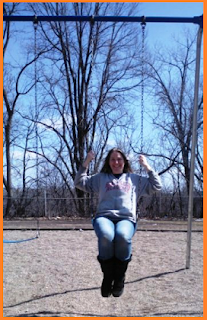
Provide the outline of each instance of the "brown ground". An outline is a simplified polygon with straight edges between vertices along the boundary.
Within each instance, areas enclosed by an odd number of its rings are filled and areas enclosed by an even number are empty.
[[[39,239],[27,242],[15,244],[4,243],[3,257],[4,261],[3,269],[4,273],[3,285],[4,297],[4,317],[203,317],[203,243],[202,222],[193,222],[191,257],[190,269],[186,269],[186,242],[187,236],[185,223],[172,222],[172,223],[142,221],[133,239],[133,258],[128,268],[124,294],[119,298],[102,298],[100,292],[100,286],[102,279],[102,274],[96,258],[97,254],[97,241],[94,231],[89,228],[89,223],[85,223],[68,224],[63,229],[63,222],[53,223],[49,230],[49,222],[44,225],[41,220],[40,226],[41,230]],[[18,239],[30,237],[35,235],[35,231],[7,230],[12,228],[9,224],[4,222],[4,239]],[[20,229],[25,227],[22,223],[18,225]],[[165,230],[169,232],[156,232]]]

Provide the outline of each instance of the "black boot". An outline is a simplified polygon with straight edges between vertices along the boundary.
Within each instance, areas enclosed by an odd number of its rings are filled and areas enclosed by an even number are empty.
[[[103,297],[108,297],[111,295],[112,291],[113,280],[114,270],[114,258],[109,259],[107,260],[103,260],[99,258],[99,255],[97,258],[101,266],[101,269],[103,273],[103,279],[101,287],[101,293]]]
[[[124,261],[118,260],[120,259],[115,258],[114,278],[114,283],[112,291],[112,295],[115,297],[120,297],[122,294],[124,290],[125,273],[127,269],[128,265],[128,264],[131,260],[131,256],[128,260]]]

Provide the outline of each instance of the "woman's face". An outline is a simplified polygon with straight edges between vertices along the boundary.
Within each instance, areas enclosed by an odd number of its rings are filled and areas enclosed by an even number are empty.
[[[111,169],[113,174],[119,174],[123,173],[125,163],[124,160],[123,156],[121,155],[122,154],[116,151],[113,151],[110,156],[109,161],[109,165]]]

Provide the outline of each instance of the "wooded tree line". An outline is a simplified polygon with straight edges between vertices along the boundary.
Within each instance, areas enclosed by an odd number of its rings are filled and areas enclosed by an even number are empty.
[[[14,41],[22,38],[24,23],[13,24],[9,22],[4,22],[3,32],[4,76],[3,91],[4,167],[3,186],[7,199],[4,216],[20,215],[43,190],[53,190],[53,196],[58,198],[71,197],[77,212],[85,214],[88,210],[85,205],[88,195],[74,188],[73,180],[89,149],[93,148],[96,154],[95,160],[90,168],[90,172],[97,172],[107,151],[112,147],[119,146],[129,155],[135,172],[139,170],[137,160],[140,149],[140,139],[141,131],[140,110],[142,73],[144,69],[144,83],[145,97],[148,102],[144,111],[144,154],[148,157],[153,167],[160,173],[164,183],[164,192],[173,195],[188,195],[190,172],[190,163],[193,111],[196,39],[196,33],[186,33],[182,40],[178,40],[173,48],[158,48],[150,52],[147,42],[147,35],[145,40],[144,61],[142,66],[142,35],[141,26],[132,23],[108,22],[51,22],[38,22],[36,30],[36,51],[33,26],[27,29],[26,39],[20,53],[15,59],[11,59],[11,50],[14,50]],[[4,14],[11,15],[25,14],[32,15],[71,15],[102,16],[109,15],[122,16],[139,15],[139,3],[4,3]],[[202,196],[203,184],[203,91],[201,82],[199,101],[195,179],[195,194]],[[150,132],[147,123],[151,123]]]

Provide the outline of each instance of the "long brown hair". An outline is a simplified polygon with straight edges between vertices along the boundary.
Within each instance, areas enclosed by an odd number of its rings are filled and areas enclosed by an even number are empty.
[[[123,151],[118,148],[114,148],[109,151],[107,156],[106,156],[104,164],[100,172],[105,173],[112,173],[111,167],[110,167],[109,163],[110,157],[113,151],[114,152],[119,152],[122,156],[124,160],[124,164],[125,163],[123,172],[126,173],[132,173],[133,171],[129,162],[129,161],[126,156],[123,152]]]

